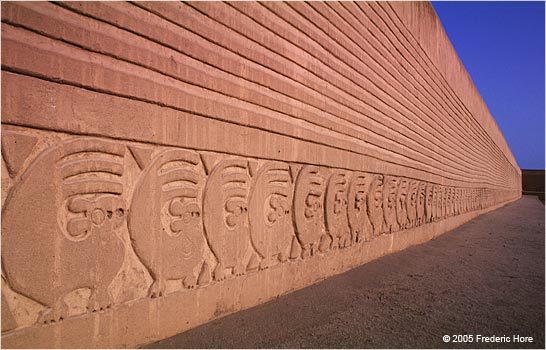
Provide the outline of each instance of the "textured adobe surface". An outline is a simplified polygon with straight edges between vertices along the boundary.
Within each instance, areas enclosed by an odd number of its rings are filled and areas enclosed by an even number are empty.
[[[150,348],[293,348],[328,348],[332,349],[361,348],[544,348],[544,205],[534,196],[524,196],[519,201],[477,218],[431,241],[375,261],[259,306],[219,319],[176,336],[144,347]],[[442,337],[447,334],[473,335],[474,342],[444,342]],[[509,336],[510,342],[488,342],[475,341],[478,334],[485,336]],[[513,342],[513,335],[533,338],[533,342]]]
[[[383,256],[428,240],[521,196],[521,173],[503,137],[452,48],[429,3],[236,3],[110,2],[26,3],[2,2],[2,339],[4,347],[129,347],[168,337],[220,316],[250,307]]]

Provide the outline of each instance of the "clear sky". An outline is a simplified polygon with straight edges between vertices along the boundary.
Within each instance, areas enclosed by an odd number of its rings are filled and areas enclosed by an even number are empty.
[[[504,135],[521,169],[544,169],[545,151],[544,139],[545,121],[545,4],[541,2],[442,2],[434,1],[433,5],[456,51]]]

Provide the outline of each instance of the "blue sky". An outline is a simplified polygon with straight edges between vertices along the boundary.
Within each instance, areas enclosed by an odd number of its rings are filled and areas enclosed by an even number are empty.
[[[545,6],[543,2],[439,2],[435,1],[433,5],[456,51],[504,135],[521,169],[544,169],[545,149],[544,141],[545,119]]]

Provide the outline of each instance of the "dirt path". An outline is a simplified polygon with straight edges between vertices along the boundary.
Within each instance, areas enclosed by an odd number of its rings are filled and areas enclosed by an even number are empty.
[[[519,201],[477,218],[462,226],[427,243],[383,258],[270,302],[209,323],[179,335],[148,346],[154,348],[416,348],[544,348],[544,235],[544,206],[536,197],[526,196]],[[484,336],[508,336],[512,341],[514,335],[533,337],[533,343],[498,342],[494,343],[476,342],[477,334]],[[473,343],[443,343],[442,336],[473,335]]]

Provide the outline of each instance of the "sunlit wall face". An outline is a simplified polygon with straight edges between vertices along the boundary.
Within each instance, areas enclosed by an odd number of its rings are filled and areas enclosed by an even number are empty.
[[[543,2],[432,2],[434,7],[456,51],[504,135],[521,169],[544,169],[545,91],[545,6]]]

